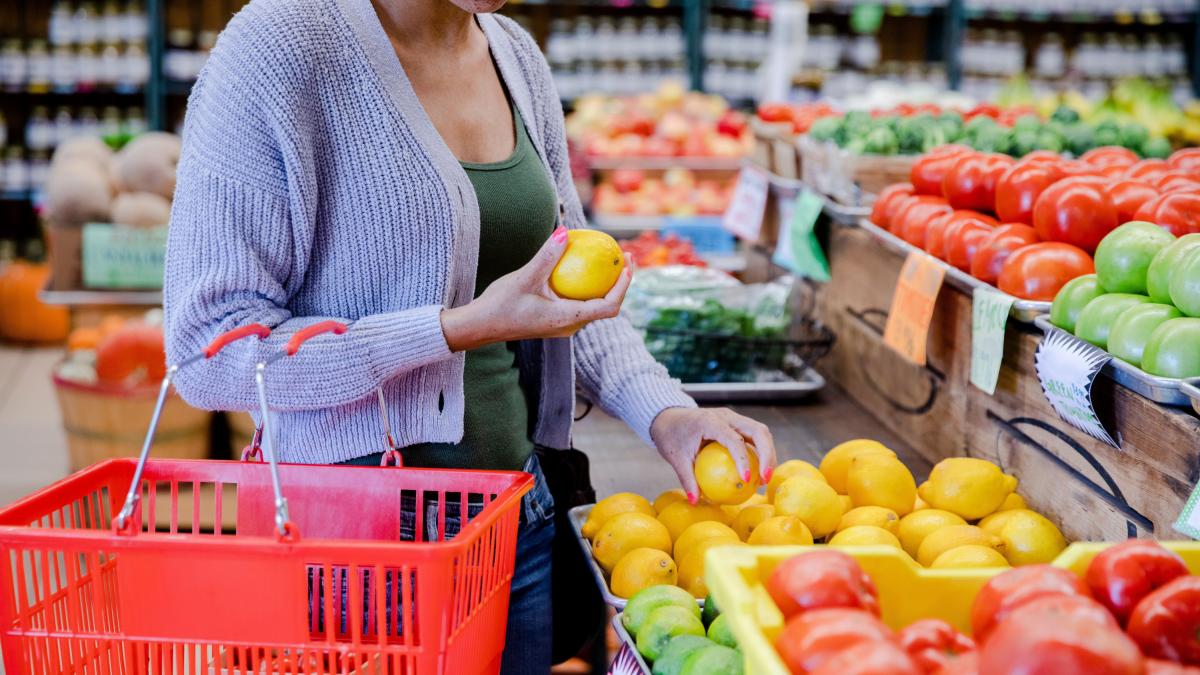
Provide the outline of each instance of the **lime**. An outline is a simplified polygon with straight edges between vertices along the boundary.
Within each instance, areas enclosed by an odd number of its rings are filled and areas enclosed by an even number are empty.
[[[737,642],[732,632],[727,616],[723,615],[718,615],[711,624],[708,629],[708,638],[717,644],[732,648],[737,648]]]
[[[715,645],[712,641],[706,638],[688,634],[671,638],[657,660],[654,661],[652,668],[652,675],[678,675],[683,666],[684,661],[695,651]]]
[[[651,661],[655,661],[660,657],[668,642],[673,638],[680,635],[694,635],[702,637],[706,634],[698,615],[698,607],[693,603],[693,611],[677,606],[664,606],[653,610],[646,618],[636,635],[636,645],[640,654]]]
[[[661,607],[670,606],[675,606],[690,610],[698,617],[700,613],[700,609],[691,594],[677,586],[669,585],[656,585],[645,588],[634,595],[626,604],[622,617],[623,624],[629,633],[635,636],[640,630],[650,613]]]
[[[684,661],[682,669],[679,671],[679,675],[743,675],[743,658],[740,652],[725,646],[715,645],[692,652]]]
[[[702,610],[701,618],[703,623],[706,627],[710,626],[715,618],[720,614],[720,612],[711,593],[704,599],[704,606]]]

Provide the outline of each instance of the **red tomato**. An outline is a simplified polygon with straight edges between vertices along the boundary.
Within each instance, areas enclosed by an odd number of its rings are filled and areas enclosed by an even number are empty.
[[[971,153],[976,152],[968,146],[960,144],[946,144],[948,145],[939,146],[928,152],[923,156],[938,156],[954,154]]]
[[[1127,628],[1128,634],[1140,647],[1147,656],[1189,664],[1200,664],[1200,576],[1176,576],[1176,578],[1145,596],[1136,606],[1129,620]]]
[[[974,117],[982,115],[994,118],[998,117],[1002,113],[999,107],[990,103],[980,103],[963,113],[963,118],[968,120]]]
[[[979,660],[977,651],[973,651],[964,654],[950,660],[948,664],[936,671],[934,675],[978,675]]]
[[[976,219],[964,219],[947,227],[944,246],[945,254],[944,260],[953,266],[961,270],[966,271],[970,269],[971,261],[982,242],[990,235],[994,228]]]
[[[1169,172],[1172,168],[1165,160],[1159,159],[1144,159],[1127,168],[1123,177],[1128,180],[1139,180],[1152,184],[1163,175]]]
[[[948,213],[953,210],[943,199],[926,195],[920,195],[909,198],[897,210],[896,215],[892,220],[891,232],[903,237],[907,231],[912,236],[920,235],[922,242],[924,238],[924,229],[933,218],[942,213]]]
[[[1001,291],[1022,299],[1051,302],[1061,287],[1074,278],[1095,272],[1091,255],[1077,247],[1059,242],[1040,242],[1022,247],[1012,252],[1002,266],[996,283]]]
[[[896,638],[899,645],[916,663],[924,673],[933,673],[950,663],[955,657],[974,650],[976,645],[972,639],[960,633],[947,622],[937,619],[921,619],[907,626],[898,632]]]
[[[812,610],[827,608],[849,608],[863,610],[878,616],[879,608],[876,590],[872,581],[852,557],[835,549],[805,553],[789,558],[778,565],[769,578],[766,586],[768,592],[786,618]]]
[[[1108,189],[1110,197],[1117,211],[1118,222],[1123,224],[1134,220],[1137,210],[1145,203],[1158,196],[1158,190],[1146,183],[1135,180],[1123,180],[1109,186]]]
[[[1186,175],[1168,175],[1159,180],[1156,184],[1156,186],[1160,192],[1192,191],[1200,189],[1200,183],[1193,177]]]
[[[1003,264],[1014,251],[1024,246],[1038,241],[1037,233],[1032,227],[1019,223],[1008,223],[995,228],[989,234],[979,245],[977,250],[971,260],[970,273],[975,277],[989,284],[996,284]]]
[[[1171,154],[1167,161],[1172,168],[1178,169],[1189,172],[1193,172],[1200,171],[1200,148],[1191,147],[1178,150]]]
[[[995,195],[997,182],[1004,171],[1014,164],[1016,160],[1006,155],[991,153],[987,154],[965,154],[960,156],[943,176],[942,187],[943,195],[953,208],[986,211],[994,210],[996,201]]]
[[[1099,167],[1094,171],[1098,176],[1112,180],[1116,180],[1123,177],[1127,169],[1124,165],[1116,164]]]
[[[1120,146],[1102,146],[1085,152],[1079,159],[1085,163],[1101,167],[1114,165],[1131,166],[1139,161],[1139,156],[1131,150]]]
[[[1048,616],[1054,618],[1071,617],[1093,622],[1098,626],[1119,630],[1120,626],[1107,608],[1089,597],[1074,595],[1050,595],[1031,600],[1015,608],[1003,621],[1008,622],[1020,622],[1038,616]]]
[[[1146,670],[1146,675],[1200,675],[1200,667],[1194,667],[1163,660],[1149,658],[1145,660]]]
[[[1067,570],[1046,565],[1031,565],[1009,570],[990,579],[978,593],[972,606],[971,616],[973,633],[976,640],[986,639],[987,633],[1017,607],[1034,599],[1049,595],[1076,595],[1089,598],[1087,589],[1077,575]],[[1018,251],[1009,262],[1021,252],[1044,244],[1034,244]]]
[[[856,644],[836,654],[815,670],[811,671],[812,675],[921,675],[924,671],[915,664],[907,654],[891,643],[874,641],[864,641]]]
[[[1029,163],[1024,161],[1007,169],[996,184],[994,211],[1002,221],[1033,224],[1033,210],[1037,197],[1048,187],[1063,177],[1062,170],[1055,164],[1048,162],[1035,162]]]
[[[875,224],[886,229],[890,229],[890,218],[894,213],[894,208],[899,205],[900,198],[912,196],[914,188],[910,183],[900,183],[885,187],[879,194],[873,206],[870,221]]]
[[[1200,190],[1190,192],[1172,192],[1163,194],[1143,204],[1137,211],[1134,219],[1156,223],[1165,228],[1177,237],[1192,233],[1200,232]]]
[[[758,117],[764,121],[773,123],[782,122],[791,122],[793,119],[793,107],[785,103],[763,103],[758,108]]]
[[[1035,202],[1033,224],[1041,240],[1064,242],[1083,249],[1089,253],[1093,252],[1103,237],[1118,225],[1116,208],[1103,183],[1091,178],[1069,178],[1057,182],[1045,189]]]
[[[931,220],[927,228],[924,249],[930,254],[940,259],[944,259],[946,254],[945,246],[946,236],[951,226],[964,219],[976,219],[993,227],[999,224],[994,218],[985,214],[969,210],[960,210],[943,215]]]
[[[1130,539],[1110,547],[1096,555],[1088,566],[1085,578],[1092,595],[1107,607],[1122,624],[1126,622],[1138,602],[1151,592],[1177,577],[1189,574],[1188,568],[1179,555],[1150,540]]]
[[[892,632],[873,614],[859,609],[827,608],[807,611],[790,619],[776,640],[775,646],[792,673],[808,673],[816,669],[840,652],[860,642],[888,642],[892,637]],[[801,558],[811,554],[796,556]]]
[[[1018,164],[1043,163],[1050,163],[1056,165],[1062,163],[1063,157],[1058,153],[1047,150],[1036,150],[1025,155],[1018,160]]]
[[[1142,675],[1144,668],[1143,658],[1136,644],[1117,628],[1104,628],[1087,619],[1071,616],[1055,616],[1045,615],[1001,622],[984,642],[979,655],[979,675]]]
[[[914,162],[910,171],[910,183],[914,186],[915,194],[920,194],[942,196],[942,188],[943,178],[955,162],[959,155],[967,152],[974,153],[970,150],[951,150],[952,146],[945,146],[923,156],[919,158]]]

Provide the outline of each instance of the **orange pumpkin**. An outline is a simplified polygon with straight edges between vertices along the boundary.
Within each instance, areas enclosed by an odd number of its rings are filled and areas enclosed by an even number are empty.
[[[47,305],[39,300],[38,293],[46,284],[50,273],[49,266],[22,261],[14,261],[0,269],[0,338],[23,342],[61,342],[66,338],[70,327],[70,316],[67,308]]]
[[[154,383],[165,377],[166,361],[162,328],[135,321],[131,321],[102,339],[96,349],[96,371],[98,382],[130,386]]]

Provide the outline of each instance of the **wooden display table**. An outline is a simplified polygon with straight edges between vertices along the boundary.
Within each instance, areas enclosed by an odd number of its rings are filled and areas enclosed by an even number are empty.
[[[913,365],[884,345],[882,335],[903,259],[857,228],[832,227],[829,250],[833,278],[821,294],[820,314],[838,336],[832,353],[820,363],[826,374],[931,463],[945,457],[967,455],[992,460],[1020,479],[1019,493],[1035,508],[1053,518],[1071,540],[1118,540],[1129,536],[1178,538],[1172,527],[1200,474],[1200,420],[1187,410],[1160,406],[1102,377],[1097,379],[1095,398],[1098,414],[1113,419],[1122,444],[1119,450],[1087,436],[1061,420],[1047,402],[1034,370],[1034,353],[1042,334],[1036,327],[1009,321],[1003,363],[994,397],[969,384],[972,297],[946,284],[940,290],[929,334],[927,367]]]

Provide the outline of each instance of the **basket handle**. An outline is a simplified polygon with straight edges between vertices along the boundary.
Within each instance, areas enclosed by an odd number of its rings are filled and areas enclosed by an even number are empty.
[[[140,453],[133,477],[122,508],[113,521],[114,529],[120,534],[133,534],[137,531],[132,526],[131,516],[140,498],[140,482],[161,415],[174,375],[182,368],[202,359],[210,359],[230,343],[252,335],[256,336],[261,340],[269,336],[271,331],[267,326],[255,323],[233,329],[221,334],[200,352],[168,367],[161,383],[158,395],[149,426]]]
[[[278,536],[281,541],[295,542],[300,536],[295,526],[290,520],[287,501],[282,492],[278,470],[278,463],[266,395],[265,372],[268,365],[282,358],[294,356],[307,340],[324,333],[343,334],[349,329],[345,323],[327,319],[296,331],[288,341],[282,350],[257,364],[255,371],[255,382],[260,412],[262,445],[269,464],[275,501],[275,522]]]

